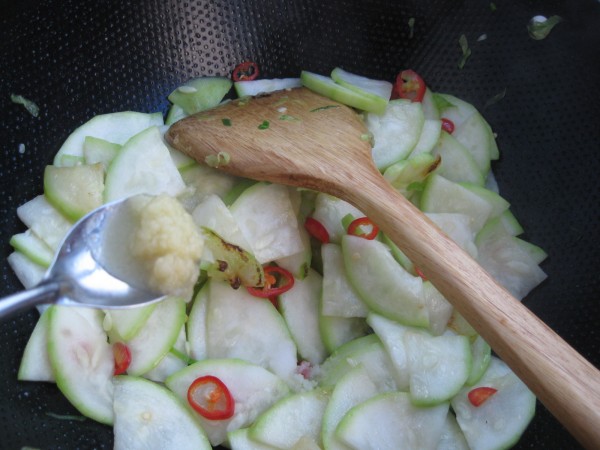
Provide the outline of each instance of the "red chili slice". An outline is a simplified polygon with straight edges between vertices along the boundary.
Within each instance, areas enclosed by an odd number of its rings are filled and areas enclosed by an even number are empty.
[[[257,78],[259,74],[259,70],[258,66],[255,62],[247,61],[237,65],[234,69],[232,74],[232,78],[234,82],[243,81],[249,81],[253,80]]]
[[[131,353],[128,347],[124,343],[120,342],[115,342],[112,347],[114,360],[114,375],[118,375],[122,374],[126,372],[131,362]]]
[[[265,285],[263,288],[247,287],[248,292],[255,297],[265,298],[269,299],[282,294],[290,290],[294,284],[294,278],[292,274],[284,268],[277,266],[267,266],[264,268],[265,276]],[[276,277],[275,274],[279,275],[279,282]],[[279,287],[274,285],[279,284]]]
[[[423,279],[423,281],[427,281],[428,279],[425,274],[424,274],[420,268],[415,266],[414,268],[416,273],[419,277]]]
[[[446,131],[447,133],[452,134],[455,129],[455,125],[454,124],[451,120],[446,118],[442,118],[441,120],[442,124],[442,130]]]
[[[317,220],[312,217],[307,217],[304,224],[305,228],[309,234],[324,244],[329,243],[330,238],[327,230],[323,224]]]
[[[205,418],[211,420],[222,420],[227,419],[233,416],[235,408],[235,403],[227,386],[218,378],[211,375],[196,378],[189,387],[187,393],[187,399],[191,407],[197,412]]]
[[[468,394],[468,398],[470,402],[473,406],[478,407],[486,401],[493,395],[497,392],[497,389],[490,387],[482,386],[471,390]]]
[[[356,236],[361,237],[368,240],[372,240],[376,237],[379,232],[379,228],[367,217],[362,217],[354,220],[350,223],[348,227],[347,234]],[[361,227],[370,227],[371,231],[365,234],[365,233],[361,231]]]
[[[398,74],[394,88],[397,95],[401,98],[410,100],[413,102],[422,102],[426,91],[426,85],[424,81],[415,71],[409,69],[403,71]]]

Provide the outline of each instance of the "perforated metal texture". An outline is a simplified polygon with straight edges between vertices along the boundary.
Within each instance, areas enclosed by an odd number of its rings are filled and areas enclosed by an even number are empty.
[[[598,201],[599,143],[599,4],[596,0],[495,2],[447,0],[417,1],[284,0],[208,1],[73,0],[1,2],[0,9],[0,144],[3,157],[0,168],[0,229],[2,295],[21,289],[5,260],[10,251],[9,236],[24,229],[15,216],[15,208],[42,191],[42,172],[71,130],[96,114],[121,110],[166,111],[168,92],[189,78],[202,75],[227,75],[238,61],[249,59],[259,62],[264,77],[297,76],[301,68],[327,74],[335,65],[371,77],[392,80],[398,71],[409,66],[419,72],[434,90],[452,93],[480,107],[497,134],[502,158],[493,165],[502,193],[525,228],[527,239],[545,249],[551,256],[542,266],[550,277],[524,301],[528,306],[595,365],[600,365],[598,322],[600,318],[598,270],[600,266]],[[54,419],[46,413],[77,414],[53,385],[16,382],[16,374],[21,354],[38,315],[32,311],[0,324],[0,448],[112,448],[112,430],[88,420],[81,422]],[[577,449],[578,445],[541,405],[534,420],[516,448]],[[525,24],[535,14],[557,14],[566,19],[543,41],[529,39]],[[10,93],[21,94],[40,105],[40,116],[35,118],[9,100]],[[461,54],[458,39],[464,33],[473,53],[462,70],[456,66]],[[506,90],[505,98],[483,110],[487,100]],[[408,19],[415,18],[414,35],[410,37]],[[17,151],[21,143],[25,145],[25,153]]]

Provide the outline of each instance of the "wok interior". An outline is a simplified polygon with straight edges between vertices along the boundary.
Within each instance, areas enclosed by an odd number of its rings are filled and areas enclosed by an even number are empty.
[[[41,193],[43,169],[71,131],[93,115],[120,110],[167,111],[167,93],[192,76],[228,75],[236,63],[246,60],[257,61],[263,77],[294,77],[303,69],[328,74],[335,65],[372,78],[392,79],[405,67],[418,71],[433,90],[451,93],[476,105],[495,130],[502,157],[492,165],[500,190],[527,231],[527,239],[546,250],[550,258],[541,266],[550,277],[525,299],[525,304],[595,365],[599,365],[597,321],[600,317],[596,268],[600,266],[597,204],[599,196],[597,180],[600,100],[596,86],[599,69],[598,1],[458,2],[446,0],[412,2],[332,0],[326,3],[306,0],[154,2],[29,1],[2,5],[0,35],[2,102],[0,132],[4,155],[0,171],[1,195],[2,295],[22,288],[6,262],[10,236],[25,229],[14,213],[17,206]],[[111,448],[112,430],[89,420],[77,422],[52,418],[47,413],[78,414],[53,385],[17,382],[16,373],[25,344],[38,316],[32,311],[0,325],[0,347],[4,360],[0,367],[0,432],[5,449],[25,446]],[[537,415],[516,448],[577,448],[577,444],[541,405]],[[565,19],[542,41],[530,39],[526,27],[530,17],[557,14]],[[9,102],[11,92],[32,99],[40,106],[40,116],[32,117],[21,106]],[[461,70],[457,65],[462,55],[458,39],[464,33],[472,53]]]

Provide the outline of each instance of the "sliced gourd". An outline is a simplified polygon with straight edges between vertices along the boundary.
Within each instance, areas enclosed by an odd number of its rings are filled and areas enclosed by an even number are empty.
[[[65,236],[71,228],[72,223],[52,205],[48,201],[44,195],[40,195],[18,207],[17,214],[20,219],[34,234],[45,242],[53,251],[57,250]]]
[[[347,446],[341,442],[335,433],[335,431],[340,421],[351,408],[379,394],[377,387],[372,381],[363,365],[359,365],[351,370],[340,379],[334,388],[324,413],[321,431],[323,447],[326,450],[347,450]]]
[[[368,313],[368,309],[347,278],[341,246],[331,243],[322,245],[321,250],[323,265],[323,277],[322,304],[321,311],[324,316],[348,317],[366,317]]]
[[[437,170],[439,174],[452,181],[457,182],[468,182],[476,185],[483,186],[485,179],[475,160],[469,150],[465,147],[449,133],[443,131],[436,145],[432,151],[433,156],[441,156],[441,164]]]
[[[194,416],[203,427],[212,445],[218,446],[227,440],[227,432],[246,427],[253,423],[260,414],[290,392],[285,382],[271,372],[257,365],[236,359],[209,359],[194,363],[169,377],[165,382],[166,386],[173,391],[182,402],[189,406],[187,400],[187,392],[193,381],[202,376],[214,376],[221,380],[228,389],[234,401],[234,414],[231,418],[223,420],[209,420],[194,412]]]
[[[432,407],[419,407],[412,404],[408,394],[401,392],[393,392],[378,395],[350,409],[338,426],[336,432],[338,437],[353,449],[368,450],[396,450],[400,448],[412,449],[435,450],[441,437],[446,417],[448,413],[448,402]]]
[[[161,112],[149,114],[129,111],[112,113],[97,115],[76,129],[66,140],[57,153],[54,159],[54,165],[60,166],[64,157],[74,157],[83,159],[85,138],[90,136],[108,141],[115,144],[123,144],[132,137],[143,130],[153,126],[163,126],[163,120]]]
[[[169,448],[181,450],[187,449],[208,450],[212,448],[202,428],[195,419],[190,411],[186,409],[172,392],[159,384],[140,378],[128,376],[117,376],[114,381],[114,450],[157,449],[165,449]]]
[[[536,404],[536,398],[523,382],[509,369],[507,365],[496,357],[492,357],[489,367],[481,379],[473,386],[463,388],[452,401],[452,407],[456,414],[457,421],[465,436],[470,448],[476,449],[487,450],[502,448],[509,448],[516,443],[534,415]],[[496,392],[476,407],[469,400],[468,395],[473,389],[482,388],[494,388]]]
[[[429,319],[423,296],[422,279],[414,276],[409,273],[396,262],[386,245],[376,240],[368,240],[355,236],[347,235],[342,238],[342,248],[346,270],[350,281],[363,300],[371,310],[407,325],[426,327],[429,325]]]
[[[346,373],[354,367],[362,364],[368,372],[371,379],[376,386],[379,392],[384,392],[396,390],[397,386],[395,382],[391,360],[380,340],[376,335],[372,334],[351,341],[338,348],[321,366],[321,370],[318,376],[318,381],[321,386],[326,387],[334,386]]]
[[[302,280],[295,280],[292,289],[280,295],[278,301],[279,309],[295,342],[300,357],[314,365],[320,365],[328,354],[322,339],[319,326],[319,311],[322,286],[322,276],[315,271],[311,269],[307,277]]]
[[[103,315],[101,311],[87,308],[53,306],[48,309],[48,355],[57,385],[66,398],[84,415],[104,424],[113,424],[113,384],[114,360],[112,348],[102,327]]]
[[[104,139],[98,138],[92,136],[88,136],[84,138],[83,148],[84,162],[88,165],[92,165],[98,163],[106,170],[121,148],[121,145],[110,142]]]
[[[38,284],[43,278],[46,272],[46,268],[34,262],[24,254],[18,251],[14,251],[7,256],[7,261],[22,285],[27,289],[31,288]]]
[[[244,191],[230,208],[232,214],[246,239],[250,244],[252,253],[260,263],[264,263],[295,254],[303,250],[304,245],[298,229],[298,224],[287,186],[264,183],[257,183]]]
[[[171,102],[181,108],[186,114],[190,115],[216,106],[220,103],[231,88],[232,82],[229,78],[217,76],[212,77],[202,77],[193,79],[176,88],[168,97]]]
[[[9,243],[15,250],[20,252],[29,258],[34,263],[46,268],[49,267],[54,257],[54,253],[50,247],[30,230],[26,230],[25,232],[16,234],[12,236]]]
[[[54,382],[55,378],[53,373],[48,354],[48,321],[49,311],[45,310],[40,316],[25,348],[18,371],[17,379],[21,381],[31,381]]]
[[[328,98],[354,108],[366,111],[371,111],[380,114],[384,112],[388,101],[378,96],[351,89],[335,82],[332,78],[318,74],[306,71],[302,71],[300,77],[302,85],[311,90]],[[328,106],[325,102],[323,107]]]
[[[178,170],[173,162],[168,149],[163,142],[158,127],[151,127],[134,136],[126,142],[107,170],[105,182],[104,200],[108,202],[139,194],[146,194],[151,195],[166,194],[172,196],[176,196],[183,191],[185,185]]]
[[[373,162],[382,171],[391,165],[407,157],[416,146],[420,138],[424,123],[424,117],[421,103],[400,99],[390,101],[383,115],[368,113],[365,122],[374,139],[374,145],[372,151]]]
[[[79,219],[89,212],[101,206],[103,201],[104,181],[104,169],[101,163],[91,165],[81,165],[70,167],[59,167],[51,165],[46,166],[44,174],[44,192],[48,201],[70,220],[75,221]]]
[[[365,215],[354,206],[347,202],[325,193],[319,193],[316,197],[314,210],[311,215],[314,219],[318,221],[324,226],[328,233],[329,237],[329,242],[333,243],[340,244],[342,236],[346,234],[346,231],[342,224],[342,219],[349,215],[355,218],[363,217]]]
[[[180,330],[184,323],[186,318],[184,301],[174,297],[168,297],[158,303],[141,329],[131,339],[126,342],[131,354],[131,363],[126,371],[130,375],[142,375],[156,366],[159,362],[175,344]]]
[[[301,86],[301,82],[299,78],[277,78],[271,79],[250,80],[235,82],[234,84],[234,88],[238,97],[251,96],[255,96],[280,90],[296,88]]]
[[[236,358],[245,360],[261,366],[272,371],[283,379],[289,379],[296,371],[297,353],[296,346],[282,317],[268,299],[254,297],[243,288],[235,290],[227,284],[214,280],[209,280],[209,298],[207,320],[207,354],[209,358]]]
[[[420,207],[424,212],[443,213],[459,213],[468,215],[470,217],[473,231],[478,232],[484,225],[491,216],[493,211],[493,205],[468,189],[437,174],[433,174],[427,178],[426,184],[420,200]]]
[[[329,392],[316,387],[316,389],[291,395],[280,400],[259,416],[256,421],[250,428],[249,437],[264,444],[283,449],[291,448],[301,439],[307,437],[320,444],[320,436],[322,420],[329,398]]]

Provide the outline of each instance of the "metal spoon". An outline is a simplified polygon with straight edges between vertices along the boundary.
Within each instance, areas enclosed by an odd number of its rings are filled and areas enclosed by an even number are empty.
[[[122,240],[127,231],[127,221],[129,210],[128,198],[106,204],[91,212],[77,222],[66,236],[52,263],[41,282],[31,289],[5,297],[0,300],[0,319],[40,304],[51,304],[92,307],[97,308],[125,308],[157,301],[164,297],[162,293],[154,292],[140,282],[138,277],[133,277],[131,273],[127,274],[127,280],[122,279],[109,272],[115,272],[114,268],[119,266],[112,261],[113,257],[122,258],[125,252],[112,255],[104,249],[118,247],[116,240]]]

